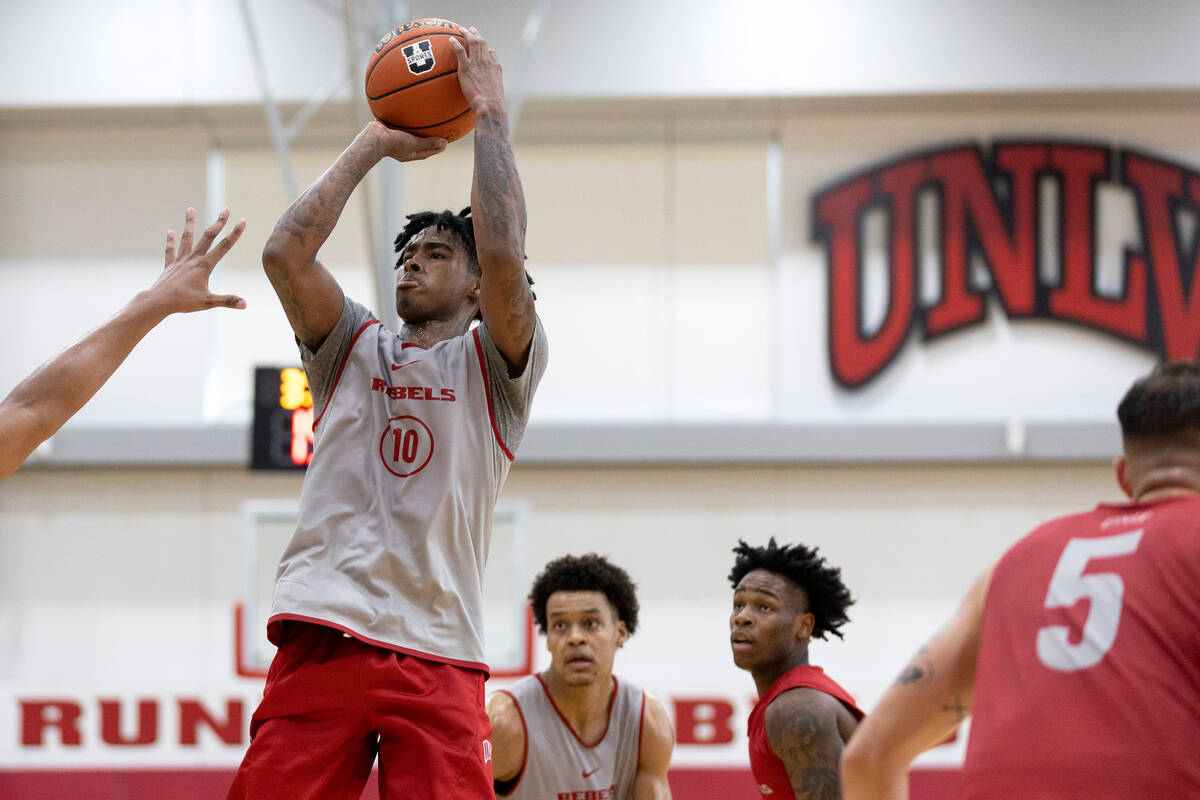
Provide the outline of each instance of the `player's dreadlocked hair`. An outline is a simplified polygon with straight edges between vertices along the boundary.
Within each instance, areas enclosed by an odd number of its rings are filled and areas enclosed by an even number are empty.
[[[535,580],[528,598],[539,629],[544,634],[547,630],[547,615],[546,606],[549,598],[555,591],[600,591],[616,610],[618,619],[624,621],[629,635],[635,633],[639,608],[635,585],[626,571],[593,552],[582,556],[563,556],[548,563]]]
[[[765,547],[751,547],[741,540],[733,550],[737,557],[728,578],[735,589],[745,575],[754,570],[761,569],[783,576],[803,589],[808,598],[809,610],[815,618],[812,636],[825,640],[827,632],[843,639],[840,629],[849,619],[845,610],[855,602],[841,578],[841,569],[829,566],[824,558],[819,556],[817,548],[808,548],[799,544],[778,546],[773,536]]]
[[[394,252],[401,253],[411,240],[420,232],[430,227],[435,227],[439,231],[449,230],[456,234],[466,245],[469,257],[469,266],[473,274],[482,274],[478,263],[471,209],[468,207],[456,214],[449,210],[440,212],[426,211],[406,215],[407,222],[401,232],[394,239]],[[398,268],[402,265],[398,258],[394,268]]]
[[[1200,360],[1159,363],[1149,374],[1135,382],[1122,399],[1117,412],[1123,435],[1128,439],[1172,437],[1185,432],[1200,432]]]
[[[435,227],[439,231],[449,230],[456,234],[466,245],[469,258],[468,269],[475,275],[481,275],[482,271],[478,261],[471,209],[468,205],[457,214],[449,210],[439,212],[427,211],[406,215],[407,222],[401,232],[394,238],[394,252],[402,253],[412,239],[419,233],[429,227]],[[535,282],[526,270],[526,278],[531,287]],[[399,269],[402,263],[398,257],[394,268]],[[536,292],[531,292],[532,298],[536,300]]]

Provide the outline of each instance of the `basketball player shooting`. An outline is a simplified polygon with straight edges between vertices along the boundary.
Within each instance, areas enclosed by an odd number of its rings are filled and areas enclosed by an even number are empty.
[[[1112,799],[1200,797],[1200,493],[1200,361],[1162,364],[1130,388],[1118,407],[1124,453],[1113,460],[1118,484],[1131,500],[1048,521],[1018,542],[972,585],[954,618],[915,655],[850,742],[841,766],[848,800],[907,798],[907,767],[916,755],[943,740],[970,713],[972,718],[959,796],[965,800],[1008,800],[1015,797]]]
[[[489,698],[487,709],[493,729],[493,770],[497,797],[512,800],[540,800],[544,798],[603,798],[607,800],[671,800],[667,775],[675,738],[663,703],[612,673],[615,654],[637,627],[639,606],[634,585],[626,571],[595,554],[580,556],[564,556],[548,563],[533,585],[528,600],[551,655],[551,665],[540,674],[524,678]]]
[[[811,637],[841,636],[840,628],[848,621],[846,610],[854,601],[841,579],[840,569],[828,565],[816,550],[798,544],[778,546],[773,537],[765,547],[753,547],[741,541],[734,549],[736,560],[729,579],[734,588],[730,641],[735,665],[751,673],[759,695],[748,722],[749,752],[752,772],[761,795],[772,800],[840,800],[838,758],[864,714],[845,690],[808,661]]]
[[[10,476],[41,443],[50,437],[94,396],[148,332],[170,315],[221,307],[243,309],[246,301],[234,295],[217,295],[209,291],[208,282],[213,269],[239,239],[245,227],[245,220],[239,221],[228,235],[213,245],[230,216],[228,208],[194,241],[195,211],[189,207],[186,213],[185,225],[177,248],[174,231],[167,232],[164,269],[151,287],[137,295],[110,320],[36,370],[0,401],[0,482]]]
[[[476,118],[471,215],[427,212],[411,215],[395,243],[399,253],[395,303],[403,324],[398,334],[384,329],[368,310],[347,297],[316,256],[358,183],[381,159],[419,160],[443,151],[445,140],[417,137],[373,121],[280,219],[263,252],[264,266],[296,335],[314,400],[314,455],[301,492],[298,525],[278,572],[267,636],[279,647],[251,725],[251,742],[228,796],[236,798],[358,798],[378,754],[381,798],[492,798],[490,729],[484,705],[482,582],[495,502],[525,428],[534,391],[544,369],[547,347],[524,269],[525,204],[510,144],[499,62],[473,28],[459,52],[459,82]]]

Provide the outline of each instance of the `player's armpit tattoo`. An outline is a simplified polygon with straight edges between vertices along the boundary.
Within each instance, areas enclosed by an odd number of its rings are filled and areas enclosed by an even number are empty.
[[[894,685],[909,685],[933,679],[934,671],[932,662],[924,656],[924,647],[903,670],[894,681]]]
[[[918,651],[897,677],[893,685],[899,686],[912,684],[932,679],[934,675],[933,664],[927,654],[931,645],[947,632],[949,626],[942,626]]]
[[[897,685],[904,685],[918,682],[926,676],[926,672],[924,668],[915,664],[908,664],[903,670],[894,682]]]
[[[922,647],[909,663],[904,668],[894,682],[896,686],[913,684],[932,679],[934,672],[932,663],[926,655],[927,647]]]

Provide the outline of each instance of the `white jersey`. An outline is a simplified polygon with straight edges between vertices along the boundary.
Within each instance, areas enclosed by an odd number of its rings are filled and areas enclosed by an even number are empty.
[[[482,580],[489,549],[494,506],[527,421],[532,394],[545,368],[546,338],[539,321],[524,374],[511,380],[504,361],[483,326],[424,350],[384,328],[367,309],[347,298],[340,320],[315,354],[300,346],[314,399],[314,454],[303,484],[297,529],[280,562],[268,631],[273,641],[280,620],[303,620],[337,628],[373,645],[484,670]]]
[[[629,800],[633,795],[640,756],[641,732],[645,700],[644,691],[613,677],[614,687],[607,728],[600,741],[590,746],[585,744],[563,718],[540,677],[533,675],[519,680],[504,690],[517,704],[525,732],[526,750],[521,771],[507,789],[497,783],[497,796],[511,800],[557,800],[561,798],[589,798],[593,800]]]

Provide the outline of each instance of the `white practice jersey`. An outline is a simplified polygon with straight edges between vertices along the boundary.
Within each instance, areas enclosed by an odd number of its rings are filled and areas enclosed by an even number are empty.
[[[503,359],[482,325],[462,336],[442,341],[428,350],[405,342],[372,317],[368,310],[347,298],[341,319],[315,354],[300,346],[314,401],[314,451],[301,494],[298,527],[280,562],[268,630],[273,640],[277,621],[302,620],[337,628],[377,646],[484,670],[482,580],[489,549],[494,506],[525,428],[533,393],[545,368],[547,344],[539,321],[523,375],[510,379]]]
[[[591,800],[629,800],[633,795],[640,756],[641,732],[645,698],[643,690],[614,678],[614,689],[607,728],[601,740],[592,746],[586,745],[564,719],[539,676],[533,675],[519,680],[504,690],[517,704],[525,731],[526,750],[524,763],[515,783],[507,793],[497,792],[497,796],[510,800],[557,800],[561,798],[587,798]]]

